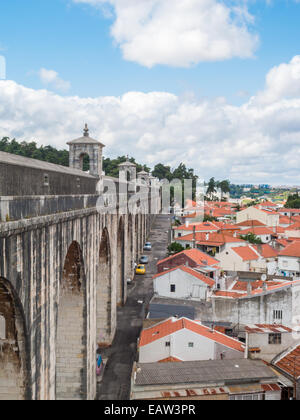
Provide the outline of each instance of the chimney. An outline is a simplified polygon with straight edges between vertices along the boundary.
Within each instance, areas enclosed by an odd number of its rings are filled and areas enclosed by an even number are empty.
[[[210,240],[209,239],[209,233],[206,233],[206,241]]]
[[[247,286],[247,295],[251,295],[252,289],[251,281],[248,281]]]

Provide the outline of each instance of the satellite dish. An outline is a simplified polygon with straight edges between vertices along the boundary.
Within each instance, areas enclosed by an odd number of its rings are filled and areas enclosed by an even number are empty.
[[[262,274],[261,279],[262,281],[266,281],[267,279],[267,275],[266,274]]]

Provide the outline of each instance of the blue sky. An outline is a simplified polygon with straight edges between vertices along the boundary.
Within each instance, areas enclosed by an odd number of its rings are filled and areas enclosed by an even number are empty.
[[[153,25],[141,40],[139,36],[138,18],[126,19],[127,5],[132,8],[133,0],[77,0],[10,0],[1,8],[0,43],[0,54],[5,57],[7,65],[7,79],[14,82],[19,89],[23,87],[32,89],[32,95],[38,96],[41,89],[47,89],[50,104],[52,92],[69,103],[71,97],[79,97],[77,110],[80,116],[85,98],[113,98],[108,108],[117,106],[115,102],[129,92],[148,93],[147,97],[130,98],[130,114],[139,119],[139,130],[137,134],[132,128],[121,132],[115,128],[118,123],[128,127],[128,121],[121,118],[125,111],[118,109],[119,120],[111,122],[109,111],[105,112],[93,126],[98,111],[89,119],[96,136],[106,136],[107,155],[120,154],[128,151],[152,166],[160,160],[174,166],[184,159],[187,165],[197,167],[197,163],[192,158],[199,142],[199,154],[203,154],[203,138],[222,146],[219,130],[226,132],[226,141],[230,142],[229,111],[231,104],[239,115],[252,98],[267,90],[266,77],[272,68],[288,63],[299,54],[300,24],[300,3],[295,0],[248,0],[205,0],[205,3],[223,4],[232,12],[237,5],[245,12],[242,19],[245,38],[224,58],[219,50],[213,53],[210,60],[203,58],[215,39],[210,40],[214,31],[207,26],[201,33],[208,36],[208,45],[201,51],[191,49],[187,58],[183,53],[185,45],[177,50],[175,41],[173,54],[165,59],[169,48],[164,46],[164,25],[168,26],[166,11],[172,12],[170,0],[150,0],[155,6],[144,22],[152,21]],[[282,145],[282,137],[290,139],[290,131],[278,126],[276,133],[260,121],[262,128],[256,135],[256,139],[264,138],[267,145],[266,152],[278,166],[275,171],[272,165],[266,170],[262,162],[259,168],[254,164],[253,171],[246,174],[242,167],[244,163],[237,158],[232,162],[226,161],[222,167],[222,151],[212,159],[210,168],[206,161],[199,164],[199,171],[205,165],[205,178],[214,173],[217,164],[220,176],[229,177],[235,181],[254,182],[300,183],[300,179],[287,160],[287,174],[283,179],[277,154]],[[22,126],[7,121],[7,115],[0,113],[0,135],[8,131],[10,135],[27,140],[33,138],[42,143],[48,142],[63,148],[67,129],[81,127],[85,121],[69,122],[68,127],[59,122],[56,140],[51,137],[50,123],[56,121],[54,116],[32,121],[29,125],[37,128],[32,136],[26,128],[26,117]],[[156,154],[145,145],[145,137],[155,147],[154,137],[158,137],[154,127],[154,120],[149,124],[149,101],[154,104],[150,115],[160,115],[160,106],[169,109],[160,128],[160,146],[163,141],[166,146]],[[191,144],[190,153],[176,151],[173,146],[174,133],[167,128],[171,117],[182,122],[176,133],[182,132],[182,143]],[[239,150],[238,141],[248,142],[254,159],[252,127],[240,135],[240,122],[236,121],[234,130],[240,137],[232,140]],[[206,124],[211,116],[201,121],[205,109],[222,117],[216,132],[209,126],[201,134],[198,129]],[[183,128],[182,115],[186,103],[193,106],[198,119],[193,133],[190,127],[195,124],[196,117]],[[220,33],[228,40],[226,48],[240,40],[226,32],[230,28],[225,25]],[[182,0],[189,7],[200,13],[194,0]],[[149,44],[149,33],[155,34],[153,27],[161,38]],[[153,92],[167,93],[163,98],[159,96],[159,106],[153,99]],[[291,144],[298,150],[298,126],[296,121],[296,135]],[[284,98],[285,92],[274,96],[273,105]],[[272,152],[270,146],[272,135],[275,142],[281,142]],[[294,101],[300,97],[288,91],[288,98]],[[180,18],[172,30],[181,32]],[[261,157],[262,151],[257,147],[257,156]],[[141,109],[146,110],[148,114],[141,115]],[[108,99],[100,107],[107,107]],[[131,33],[131,39],[127,40],[127,33]],[[127,141],[126,136],[132,135],[132,139]],[[156,54],[162,44],[162,51]],[[247,57],[242,57],[244,49]],[[103,122],[104,114],[108,122]]]
[[[123,59],[121,52],[110,35],[110,27],[113,19],[105,18],[100,10],[84,4],[75,4],[67,0],[9,0],[1,10],[0,40],[7,63],[7,77],[29,87],[38,88],[43,87],[35,73],[42,67],[56,70],[62,78],[71,82],[72,89],[67,93],[84,96],[119,95],[132,90],[147,92],[152,91],[167,91],[179,95],[191,90],[198,96],[225,96],[235,103],[240,100],[236,93],[243,91],[253,94],[258,90],[263,88],[265,75],[270,68],[279,63],[289,61],[299,50],[300,28],[299,21],[300,15],[299,4],[286,0],[277,0],[268,5],[262,0],[256,1],[249,9],[255,17],[255,22],[250,29],[259,34],[260,43],[253,59],[236,58],[219,62],[200,63],[187,69],[158,65],[150,69]]]

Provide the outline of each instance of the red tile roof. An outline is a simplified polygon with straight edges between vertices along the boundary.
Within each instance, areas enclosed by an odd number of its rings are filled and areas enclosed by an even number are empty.
[[[224,297],[237,298],[241,297],[241,295],[240,293],[228,291],[215,291],[214,294],[215,296]],[[243,297],[245,295],[243,294],[242,294]]]
[[[285,247],[283,250],[279,252],[279,256],[285,256],[296,257],[300,257],[300,243],[299,241],[295,241]]]
[[[182,225],[178,226],[173,228],[173,230],[180,230],[189,231],[193,231],[194,227],[196,232],[207,231],[218,231],[219,229],[216,225],[210,222],[204,222],[200,223],[192,223],[188,225],[190,226]]]
[[[226,291],[216,291],[214,292],[214,296],[219,297],[242,298],[249,297],[259,295],[265,293],[265,291],[261,288],[257,288],[253,290],[252,289],[250,296],[246,293],[242,293]],[[295,280],[297,281],[286,281],[278,282],[277,284],[273,285],[269,285],[269,282],[267,282],[267,292],[270,292],[279,290],[282,288],[291,286],[298,285],[300,284],[300,280]]]
[[[249,233],[253,233],[255,235],[272,235],[275,233],[270,228],[266,227],[256,227],[252,228],[246,229],[238,233],[241,235],[245,235]]]
[[[170,335],[178,331],[183,329],[187,329],[193,332],[216,342],[232,349],[243,352],[244,350],[244,345],[239,341],[223,334],[215,330],[212,331],[211,328],[205,326],[194,321],[190,320],[186,318],[181,318],[175,321],[173,317],[166,320],[166,321],[149,328],[142,331],[140,338],[139,346],[141,347],[151,343],[157,340]]]
[[[285,231],[296,230],[300,230],[300,222],[295,222],[297,223],[294,223],[288,227],[285,228]]]
[[[261,205],[267,207],[277,207],[277,204],[268,200],[262,202],[258,205]]]
[[[197,265],[202,266],[213,266],[219,263],[219,261],[207,254],[203,252],[198,249],[188,249],[180,252],[176,254],[170,256],[164,259],[157,262],[157,266],[165,262],[175,258],[183,254],[185,255],[196,263]]]
[[[287,216],[280,216],[279,219],[279,224],[291,224],[291,219]]]
[[[215,283],[212,279],[197,271],[191,268],[184,265],[180,265],[182,266],[175,267],[170,269],[154,275],[153,278],[157,278],[162,276],[168,273],[172,272],[176,270],[180,270],[185,272],[197,278],[205,283],[211,287],[213,287]]]
[[[274,363],[276,367],[280,368],[282,370],[287,373],[294,378],[299,379],[300,377],[300,344],[289,351],[284,353],[281,358]]]
[[[291,328],[278,324],[254,324],[252,325],[247,325],[245,326],[245,330],[249,333],[278,333],[287,332],[291,333],[293,331]]]
[[[232,247],[231,249],[245,261],[258,260],[259,258],[259,257],[250,247],[246,246],[242,246],[240,247]]]
[[[284,212],[291,213],[295,213],[296,215],[296,213],[300,214],[300,209],[294,209],[283,208],[279,209],[280,214],[281,213],[286,213]]]
[[[252,245],[252,246],[262,257],[267,258],[274,258],[278,256],[278,252],[274,249],[268,244],[263,244],[259,245]]]
[[[250,226],[255,227],[266,226],[265,224],[257,220],[248,220],[244,221],[236,224],[239,226]]]
[[[226,243],[242,243],[245,241],[242,239],[238,238],[231,235],[227,232],[211,233],[196,232],[195,235],[195,239],[198,244],[209,245],[214,246],[218,246],[222,245]],[[189,234],[176,238],[176,241],[193,241],[193,234]]]
[[[231,289],[233,291],[247,291],[247,283],[249,282],[243,281],[237,281],[233,286]],[[254,290],[262,287],[264,283],[262,280],[259,280],[251,282],[251,286],[252,290]],[[268,287],[280,284],[279,282],[267,281],[267,285]]]
[[[180,362],[184,361],[180,359],[175,357],[169,356],[171,357],[168,357],[157,362],[160,363],[176,362]]]

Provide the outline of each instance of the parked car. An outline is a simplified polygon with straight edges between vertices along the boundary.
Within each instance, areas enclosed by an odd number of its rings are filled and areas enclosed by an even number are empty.
[[[146,242],[144,246],[144,250],[149,251],[151,251],[152,247],[152,246],[150,242]]]
[[[136,271],[135,269],[136,274],[145,274],[146,272],[146,270],[145,265],[141,264],[139,264],[138,266],[137,264]]]
[[[139,262],[142,264],[148,264],[149,260],[148,256],[144,255],[142,257],[141,255]]]

